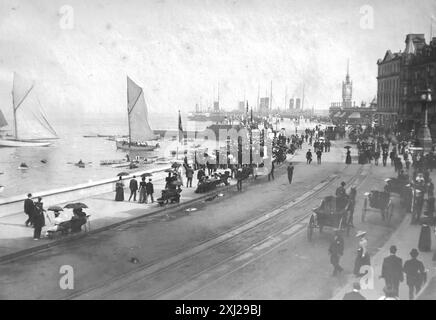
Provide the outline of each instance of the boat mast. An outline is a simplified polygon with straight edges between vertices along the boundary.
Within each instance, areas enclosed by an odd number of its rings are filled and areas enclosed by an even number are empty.
[[[218,94],[217,98],[218,102],[217,100],[218,104],[218,110],[217,110],[219,113],[220,109],[220,103],[219,105],[220,97],[220,85],[218,81],[218,87],[217,91],[218,90],[217,94]]]
[[[259,113],[260,94],[260,84],[258,84],[258,88],[257,103],[256,109]]]
[[[15,139],[18,139],[17,130],[17,125],[16,112],[15,101],[14,94],[14,90],[12,90],[13,106],[14,125],[14,133]],[[15,78],[15,75],[14,76]]]
[[[285,97],[284,106],[284,110],[286,113],[287,103],[287,85],[285,88]]]
[[[130,116],[130,111],[132,110],[129,110],[129,96],[128,91],[129,81],[127,81],[127,102],[128,118],[128,122],[129,138],[129,150],[131,147],[131,133]]]

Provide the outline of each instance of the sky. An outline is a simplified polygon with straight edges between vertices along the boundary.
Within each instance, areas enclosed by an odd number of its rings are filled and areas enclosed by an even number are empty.
[[[33,80],[40,100],[49,115],[82,115],[101,113],[122,114],[126,112],[126,76],[130,77],[143,88],[146,101],[151,113],[190,112],[198,102],[204,107],[210,106],[219,93],[221,106],[228,110],[236,108],[239,100],[246,98],[250,106],[256,106],[259,87],[261,96],[268,95],[272,81],[273,107],[285,108],[286,98],[301,97],[304,83],[306,108],[327,109],[331,102],[341,102],[341,83],[345,77],[348,58],[350,62],[350,75],[354,86],[353,98],[359,105],[361,101],[371,101],[376,95],[377,60],[383,57],[388,49],[395,51],[404,50],[406,33],[423,33],[429,41],[431,15],[436,12],[436,2],[429,0],[412,1],[408,0],[270,0],[157,0],[2,0],[0,4],[0,108],[9,117],[11,113],[11,90],[14,71]]]

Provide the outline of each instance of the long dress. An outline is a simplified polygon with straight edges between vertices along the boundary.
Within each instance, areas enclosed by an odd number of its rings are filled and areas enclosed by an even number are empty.
[[[357,256],[355,262],[354,270],[354,274],[357,276],[363,276],[366,272],[365,273],[361,273],[361,267],[366,265],[370,266],[370,257],[366,249],[367,244],[367,240],[366,239],[362,239],[359,243],[359,247],[357,251]]]
[[[116,185],[116,192],[115,201],[124,201],[124,184],[121,182],[117,182]]]
[[[427,225],[423,224],[421,228],[418,245],[418,249],[422,252],[427,252],[431,251],[431,229],[429,225]]]
[[[346,157],[346,164],[351,164],[351,158],[350,151],[348,151]]]

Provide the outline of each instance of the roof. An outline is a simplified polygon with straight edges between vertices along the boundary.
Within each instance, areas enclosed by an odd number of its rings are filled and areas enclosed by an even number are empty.
[[[360,119],[361,117],[360,112],[354,112],[347,118],[354,119]]]
[[[400,52],[392,53],[391,50],[387,50],[387,51],[383,59],[380,59],[376,62],[379,64],[383,64],[389,62],[389,61],[397,59],[402,57],[402,54],[400,50]]]

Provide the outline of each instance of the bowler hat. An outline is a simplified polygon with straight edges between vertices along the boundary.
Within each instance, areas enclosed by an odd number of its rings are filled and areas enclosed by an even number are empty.
[[[411,256],[413,257],[417,257],[419,255],[419,251],[415,248],[413,248],[410,253]]]

